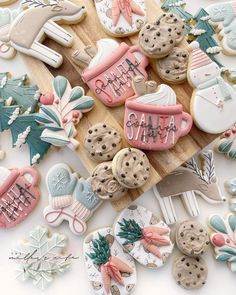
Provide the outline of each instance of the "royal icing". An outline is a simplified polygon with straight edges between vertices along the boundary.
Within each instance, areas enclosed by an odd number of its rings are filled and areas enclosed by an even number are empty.
[[[193,50],[190,57],[190,61],[188,69],[188,82],[195,88],[191,100],[191,112],[196,125],[203,131],[214,134],[223,132],[232,126],[235,122],[236,98],[236,92],[233,87],[226,82],[221,76],[221,71],[218,65],[214,62],[199,48],[199,45],[196,41],[191,44]]]
[[[26,219],[29,214],[33,211],[39,200],[40,196],[39,191],[37,187],[39,182],[39,174],[37,170],[31,167],[27,167],[20,169],[15,169],[9,170],[0,166],[0,229],[6,229],[14,227]],[[31,180],[26,179],[26,175],[31,175]]]
[[[73,90],[69,82],[65,77],[61,76],[57,76],[53,81],[53,94],[49,95],[49,94],[41,98],[41,102],[44,103],[40,108],[39,114],[35,115],[37,122],[45,127],[41,135],[42,140],[56,146],[67,146],[74,150],[78,147],[79,143],[74,137],[77,135],[77,131],[75,127],[78,124],[84,113],[89,111],[93,108],[94,104],[94,100],[90,97],[85,95],[83,88],[76,86]]]
[[[225,186],[226,190],[232,197],[230,200],[230,209],[235,212],[236,212],[236,178],[232,178],[234,179],[231,179],[225,182]]]
[[[222,195],[218,185],[218,182],[215,173],[215,167],[213,153],[212,151],[206,151],[199,155],[202,161],[202,168],[198,165],[194,158],[187,162],[186,162],[184,166],[179,168],[166,177],[154,187],[154,193],[158,200],[165,220],[167,224],[173,224],[177,222],[177,218],[172,200],[172,196],[181,196],[181,198],[189,215],[193,217],[198,216],[200,212],[196,197],[199,196],[208,202],[214,204],[222,203],[226,199]]]
[[[225,155],[227,158],[232,159],[236,159],[236,123],[234,126],[225,132],[223,134],[220,140],[217,142],[216,147],[216,151]]]

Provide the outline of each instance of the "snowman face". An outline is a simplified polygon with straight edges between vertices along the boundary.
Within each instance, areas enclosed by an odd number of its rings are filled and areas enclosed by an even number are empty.
[[[215,78],[220,75],[220,70],[219,66],[215,63],[211,63],[211,64],[205,66],[191,71],[190,69],[190,78],[192,82],[193,85],[197,87],[201,84]]]

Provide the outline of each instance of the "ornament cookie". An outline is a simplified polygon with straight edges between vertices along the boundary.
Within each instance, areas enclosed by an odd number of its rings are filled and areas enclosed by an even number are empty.
[[[114,227],[115,238],[132,257],[147,268],[156,269],[164,265],[166,261],[173,251],[174,246],[170,238],[170,229],[164,222],[160,220],[149,210],[140,206],[132,205],[120,213]]]
[[[11,25],[10,31],[7,37],[3,41],[7,42],[16,50],[25,54],[36,58],[55,68],[59,67],[63,61],[62,55],[41,43],[44,39],[47,36],[63,46],[67,47],[71,47],[73,43],[73,36],[59,25],[56,23],[65,24],[75,24],[83,20],[86,15],[86,10],[84,6],[79,6],[67,0],[63,0],[46,3],[40,0],[25,0],[25,4],[29,6],[19,14]]]
[[[85,258],[85,262],[87,269],[89,281],[95,294],[101,295],[106,294],[128,295],[134,290],[136,283],[136,268],[132,257],[124,251],[115,239],[112,228],[103,228],[89,234],[84,240],[83,250]]]
[[[121,148],[122,144],[122,139],[120,133],[114,128],[108,124],[106,123],[98,123],[89,128],[86,134],[84,142],[84,145],[88,152],[90,157],[94,160],[98,162],[110,161]]]
[[[236,214],[229,214],[225,219],[221,216],[216,214],[209,217],[209,223],[212,230],[214,231],[210,237],[212,245],[213,245],[216,259],[221,262],[227,262],[229,267],[231,271],[236,272],[236,259],[235,261],[236,255],[235,247],[236,239],[235,235],[236,229]]]
[[[184,164],[184,166],[178,168],[167,176],[153,188],[154,193],[156,196],[160,205],[164,218],[167,224],[173,224],[177,222],[177,218],[173,202],[172,201],[172,197],[180,196],[189,215],[193,217],[199,216],[200,212],[196,197],[200,196],[209,203],[216,204],[224,202],[226,199],[222,194],[219,187],[215,172],[215,166],[213,152],[209,150],[200,154],[200,158],[202,163],[200,167],[194,158]]]
[[[109,162],[105,162],[98,165],[94,170],[91,177],[91,184],[92,190],[96,193],[99,198],[106,200],[116,200],[120,198],[126,194],[127,192],[127,188],[123,186],[118,182],[114,176],[112,171],[112,167],[113,165],[111,161]]]
[[[174,47],[182,41],[184,37],[185,33],[185,26],[182,20],[179,16],[175,15],[172,13],[163,13],[154,23],[147,23],[141,30],[139,34],[139,44],[143,51],[146,55],[152,58],[162,58],[168,55]]]
[[[26,167],[21,169],[14,169],[10,170],[0,166],[0,205],[1,209],[0,216],[0,229],[6,229],[14,227],[24,221],[27,217],[34,209],[38,203],[40,196],[38,187],[39,181],[39,175],[38,171],[34,168],[30,167]],[[29,174],[30,179],[26,178]]]
[[[89,47],[87,47],[82,51],[77,50],[72,57],[75,63],[86,68],[82,73],[82,79],[102,102],[106,105],[110,107],[118,106],[124,104],[126,99],[133,96],[134,92],[132,86],[132,78],[141,74],[146,80],[147,76],[146,68],[149,62],[146,56],[141,51],[140,47],[136,45],[132,46],[128,46],[127,44],[122,42],[121,45],[112,39],[102,39],[97,42],[97,53]]]
[[[115,177],[122,186],[132,189],[138,188],[144,185],[148,179],[150,175],[150,164],[148,159],[146,155],[141,151],[137,149],[131,148],[125,148],[118,152],[114,158],[112,162],[112,171]]]
[[[194,257],[197,257],[205,253],[208,248],[210,242],[208,233],[204,226],[200,223],[194,220],[186,220],[178,225],[175,235],[176,239],[176,243],[178,248],[183,254]]]
[[[208,268],[206,263],[202,258],[196,257],[194,258],[183,255],[176,258],[173,264],[173,275],[178,285],[184,288],[185,289],[198,289],[204,286],[206,282],[208,273]]]
[[[54,233],[50,236],[49,230],[44,227],[38,226],[30,232],[27,238],[18,243],[12,250],[12,256],[16,262],[18,257],[19,264],[17,270],[17,278],[24,282],[28,280],[32,280],[33,284],[37,287],[43,290],[50,284],[53,282],[54,278],[61,274],[66,272],[71,266],[71,262],[70,255],[65,253],[64,251],[67,245],[67,237],[58,233]],[[33,258],[37,256],[37,259]]]
[[[102,202],[100,198],[94,193],[91,186],[90,179],[85,180],[82,178],[78,178],[77,174],[72,172],[70,168],[65,164],[57,164],[48,171],[46,178],[47,187],[49,194],[49,205],[44,210],[43,214],[46,221],[50,226],[56,227],[60,225],[64,220],[68,221],[70,229],[75,235],[81,235],[85,232],[87,227],[86,222],[97,208]]]
[[[39,114],[36,115],[36,119],[38,123],[44,126],[44,129],[41,135],[42,140],[56,146],[67,146],[74,150],[78,147],[79,143],[75,138],[77,131],[75,127],[79,122],[83,115],[85,113],[91,110],[95,103],[92,97],[86,96],[82,87],[77,86],[72,89],[72,88],[68,80],[62,76],[57,76],[53,81],[53,94],[48,93],[42,96],[40,100],[42,104]]]
[[[236,123],[234,126],[222,134],[221,139],[217,142],[215,150],[219,153],[220,153],[224,154],[227,158],[232,159],[236,159]]]
[[[189,55],[188,51],[178,47],[174,47],[169,54],[169,55],[162,59],[158,59],[156,63],[156,70],[162,80],[168,83],[179,84],[184,82],[187,78],[187,71]]]
[[[192,126],[192,119],[190,115],[184,112],[182,105],[177,103],[175,93],[169,85],[161,84],[158,88],[155,81],[151,81],[145,82],[142,76],[138,76],[133,79],[133,86],[136,92],[136,96],[126,100],[125,106],[124,129],[124,134],[127,141],[130,145],[143,150],[166,150],[172,148],[177,142],[179,138],[188,134]]]
[[[208,12],[212,22],[218,25],[218,29],[219,31],[218,36],[221,41],[222,48],[224,53],[230,55],[236,55],[236,18],[235,14],[236,8],[236,1],[231,1],[233,2],[225,2],[213,4],[207,7],[206,10]]]
[[[144,24],[146,20],[146,6],[144,0],[113,0],[109,1],[103,0],[94,0],[97,13],[100,21],[104,30],[110,35],[116,37],[123,37],[137,33],[141,28]]]
[[[188,81],[194,89],[191,100],[191,111],[194,121],[198,128],[208,133],[214,134],[221,133],[230,128],[235,122],[236,98],[236,92],[233,87],[226,82],[221,76],[221,71],[219,66],[214,62],[199,48],[199,44],[195,41],[191,43],[192,51],[190,55],[190,60],[188,70]]]

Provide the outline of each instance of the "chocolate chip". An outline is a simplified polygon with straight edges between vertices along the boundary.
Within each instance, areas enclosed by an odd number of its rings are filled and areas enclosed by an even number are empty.
[[[169,74],[170,72],[170,70],[166,70],[166,73]]]
[[[136,174],[132,175],[135,177],[133,178],[137,178],[137,175]]]
[[[112,147],[116,147],[116,144],[114,143],[113,142]]]
[[[149,41],[149,39],[146,38],[145,41],[147,44]]]
[[[104,128],[108,127],[104,124],[103,127]]]
[[[89,130],[88,133],[91,134],[92,134],[92,130]]]
[[[90,143],[91,141],[91,139],[86,140]]]
[[[129,166],[129,164],[130,163],[126,162],[126,166]]]
[[[125,174],[121,174],[121,177],[124,178],[126,177]]]
[[[104,145],[106,144],[102,145],[102,149],[105,150],[106,149],[106,145]]]
[[[149,28],[152,26],[148,25],[146,27],[147,29],[151,29]]]
[[[173,40],[170,40],[170,44],[173,44]]]
[[[161,35],[160,32],[157,32],[156,35],[157,36],[159,37]]]
[[[136,157],[134,155],[133,160],[136,160]]]
[[[96,139],[100,142],[102,141],[102,138],[100,137]]]

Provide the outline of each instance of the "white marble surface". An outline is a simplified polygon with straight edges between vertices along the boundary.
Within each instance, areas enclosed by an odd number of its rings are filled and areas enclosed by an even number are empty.
[[[40,164],[38,168],[41,174],[41,200],[35,211],[25,222],[14,229],[0,232],[0,292],[12,295],[44,294],[49,295],[60,294],[58,295],[71,294],[92,295],[93,293],[88,282],[82,254],[82,247],[83,237],[75,237],[69,230],[66,223],[62,225],[57,229],[52,229],[52,232],[58,231],[67,235],[69,240],[68,252],[72,252],[74,256],[80,256],[79,260],[73,262],[72,269],[64,275],[56,278],[53,284],[43,292],[35,288],[30,282],[25,284],[15,280],[15,269],[16,265],[13,261],[9,261],[10,249],[17,241],[25,237],[28,232],[36,225],[46,225],[42,216],[42,211],[48,202],[47,193],[44,179],[48,169],[53,165],[60,162],[68,163],[74,169],[86,177],[87,173],[77,156],[67,149],[58,151],[51,151]],[[201,290],[195,291],[186,291],[177,286],[172,276],[171,271],[172,261],[178,252],[176,249],[174,254],[169,260],[165,267],[156,271],[147,270],[141,266],[137,265],[138,275],[138,283],[133,294],[137,295],[150,294],[180,295],[191,294],[197,295],[230,294],[235,294],[235,278],[236,274],[230,272],[225,264],[216,262],[211,248],[208,251],[204,256],[207,261],[209,269],[209,275],[207,283]],[[26,147],[20,150],[16,149],[11,149],[11,139],[10,132],[6,132],[0,135],[0,144],[2,148],[6,150],[7,157],[0,164],[1,166],[12,167],[22,167],[28,163],[28,156]],[[92,219],[88,222],[88,232],[100,227],[112,225],[116,213],[108,202],[99,208]],[[236,176],[236,162],[226,160],[222,155],[215,155],[216,159],[216,168],[219,179],[220,185],[225,194],[223,182],[228,179]],[[207,203],[203,200],[199,199],[201,214],[198,220],[206,224],[209,214],[216,213],[226,214],[229,210],[228,204],[214,206]],[[14,60],[6,62],[0,60],[0,72],[9,71],[16,75],[26,73],[26,68],[18,55]],[[151,190],[145,194],[135,202],[147,207],[159,216],[162,216],[157,202]],[[191,13],[196,12],[200,6],[204,7],[216,1],[212,0],[187,0],[188,4],[187,8]],[[175,204],[177,213],[181,220],[188,218],[182,205],[180,200],[175,200]],[[235,62],[235,58],[222,56],[220,60],[228,66]]]

